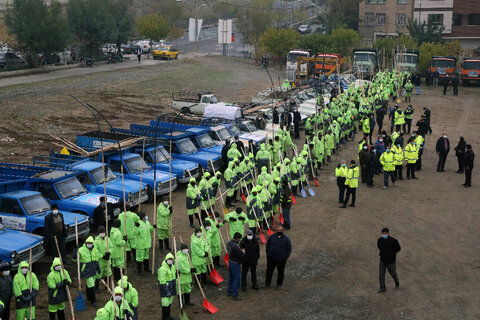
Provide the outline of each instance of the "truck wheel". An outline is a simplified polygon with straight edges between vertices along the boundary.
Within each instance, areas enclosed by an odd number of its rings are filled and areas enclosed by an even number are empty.
[[[182,113],[187,114],[187,113],[191,113],[190,109],[186,107],[184,107],[181,109]]]

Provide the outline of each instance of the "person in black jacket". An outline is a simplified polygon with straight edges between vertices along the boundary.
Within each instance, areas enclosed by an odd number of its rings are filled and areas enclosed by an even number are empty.
[[[445,133],[437,140],[436,147],[436,151],[439,157],[438,163],[437,166],[437,172],[445,172],[444,168],[448,154],[450,150],[450,143],[446,133]]]
[[[367,187],[373,188],[373,180],[375,173],[375,171],[377,164],[376,148],[373,144],[370,149],[370,151],[368,155],[366,164],[367,166]]]
[[[222,162],[220,172],[221,170],[222,174],[224,173],[228,166],[228,162],[229,162],[227,154],[230,148],[230,140],[226,140],[225,143],[225,144],[222,148],[221,152],[221,156]]]
[[[107,200],[104,195],[99,198],[100,202],[99,205],[94,209],[93,214],[93,228],[92,232],[96,232],[98,229],[98,227],[102,226],[106,228],[106,227],[105,204]],[[114,217],[113,210],[113,206],[111,205],[107,205],[108,215],[109,219],[113,219]],[[108,228],[111,229],[111,223]]]
[[[0,312],[0,319],[6,320],[10,319],[10,304],[12,293],[13,287],[12,276],[10,275],[11,267],[10,263],[6,261],[2,261],[0,264],[0,299],[4,304],[3,312],[1,309]]]
[[[284,219],[285,229],[289,230],[291,226],[290,213],[292,202],[291,195],[292,197],[292,192],[288,184],[288,180],[282,180],[282,189],[280,195],[280,202],[282,215]]]
[[[265,282],[264,288],[269,288],[270,286],[274,270],[277,268],[278,272],[277,280],[276,285],[276,290],[280,290],[283,283],[284,277],[284,272],[287,261],[291,253],[292,247],[290,239],[285,235],[283,233],[284,230],[282,225],[278,224],[276,233],[268,238],[266,246],[267,266]]]
[[[456,172],[456,173],[463,174],[464,168],[464,159],[465,153],[466,143],[463,136],[462,135],[459,139],[458,144],[454,149],[455,150],[455,154],[457,158],[458,164],[458,169]]]
[[[294,139],[299,139],[300,137],[300,129],[301,115],[296,106],[295,109],[293,113],[294,132]]]
[[[426,122],[425,117],[423,114],[422,117],[419,121],[417,121],[416,125],[418,128],[417,130],[420,135],[425,139],[425,137],[427,133],[431,134],[432,132],[432,130],[429,124]]]
[[[401,249],[399,242],[394,238],[390,236],[388,228],[384,227],[381,231],[382,235],[377,241],[377,246],[380,251],[379,253],[380,257],[379,268],[379,275],[380,289],[377,293],[382,293],[386,291],[385,278],[386,268],[388,271],[394,280],[397,289],[400,285],[398,276],[396,272],[396,255]]]
[[[253,231],[249,229],[247,232],[247,236],[242,239],[240,243],[240,248],[245,250],[245,255],[242,266],[242,277],[241,275],[242,290],[246,292],[247,284],[247,275],[250,268],[251,276],[252,289],[258,290],[257,281],[256,269],[258,260],[260,256],[260,249],[259,245],[258,240],[254,235]]]
[[[469,144],[467,145],[466,146],[466,151],[464,159],[465,179],[464,187],[471,187],[471,180],[472,172],[474,165],[474,161],[475,155],[470,144]]]
[[[386,108],[382,107],[380,107],[376,109],[376,119],[378,127],[378,134],[380,135],[382,131],[383,125],[383,120],[386,113]]]
[[[278,106],[275,106],[274,110],[273,111],[273,115],[272,113],[273,119],[272,118],[273,124],[279,124],[279,113]]]
[[[242,300],[242,298],[238,296],[240,281],[240,265],[244,259],[245,255],[245,249],[241,249],[239,245],[242,236],[238,231],[234,235],[233,239],[228,242],[227,247],[227,251],[229,256],[228,271],[228,284],[227,295],[231,295],[234,300]]]
[[[68,260],[66,258],[66,249],[65,240],[67,235],[67,231],[64,223],[64,219],[63,215],[59,210],[58,205],[53,204],[51,208],[51,213],[47,214],[44,219],[44,223],[49,252],[55,257],[58,257],[58,253],[55,242],[54,237],[58,238],[57,239],[62,259],[65,264],[68,264]]]

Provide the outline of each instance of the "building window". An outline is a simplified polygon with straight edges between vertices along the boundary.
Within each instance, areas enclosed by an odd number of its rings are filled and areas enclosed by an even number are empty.
[[[404,13],[399,13],[401,14],[396,14],[396,26],[398,26],[402,27],[406,26],[407,22],[407,15]]]
[[[366,0],[365,3],[368,4],[375,4],[375,0]]]
[[[429,14],[428,17],[428,23],[442,25],[443,23],[443,14]]]
[[[480,14],[469,14],[468,17],[468,25],[480,25]]]
[[[397,4],[407,4],[407,0],[397,0]]]
[[[365,13],[365,24],[368,25],[374,25],[375,23],[375,14],[373,13]]]
[[[462,24],[462,15],[460,14],[453,14],[452,23],[455,26],[461,26]]]
[[[377,0],[377,3],[380,4],[386,4],[386,0]]]
[[[385,25],[386,23],[386,14],[382,13],[379,13],[376,15],[377,25]]]

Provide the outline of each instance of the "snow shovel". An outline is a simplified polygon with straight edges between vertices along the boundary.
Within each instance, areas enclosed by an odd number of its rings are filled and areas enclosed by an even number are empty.
[[[293,204],[297,204],[296,198],[295,198],[293,194],[291,194],[291,199]]]
[[[312,195],[312,197],[316,196],[315,192],[314,191],[309,184],[307,180],[307,189],[311,197]]]
[[[203,290],[200,282],[196,273],[194,273],[194,276],[198,286],[204,299],[203,303],[202,305],[212,314],[216,313],[219,310],[211,304],[206,298],[205,294]],[[190,256],[188,256],[188,259],[191,267],[193,268],[193,264],[192,264]]]
[[[266,242],[266,238],[262,231],[262,230],[259,226],[259,235],[260,239],[263,244],[266,244],[267,240]]]
[[[78,232],[77,219],[75,216],[75,226],[76,244],[77,248],[76,252],[77,268],[78,282],[78,286],[79,290],[78,295],[75,300],[75,310],[80,311],[84,311],[85,309],[85,299],[82,294],[81,289],[80,267],[79,254],[79,249]]]
[[[244,193],[243,194],[242,192],[241,197],[244,202],[245,203],[246,203],[246,199],[247,200]]]
[[[228,261],[229,261],[229,257],[228,253],[226,253],[223,259],[224,259],[224,261],[228,269],[229,264]]]
[[[220,286],[220,283],[224,281],[223,277],[219,274],[217,270],[212,265],[212,269],[209,275],[212,281],[213,282],[217,285]]]
[[[302,198],[306,198],[307,197],[305,189],[303,187],[303,183],[301,189],[301,194]]]

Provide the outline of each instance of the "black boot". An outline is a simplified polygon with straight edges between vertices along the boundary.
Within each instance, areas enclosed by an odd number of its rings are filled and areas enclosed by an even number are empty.
[[[113,274],[115,282],[118,282],[116,281],[120,280],[120,274],[121,276],[120,269],[116,267],[114,267],[113,270]]]
[[[91,303],[93,307],[97,307],[95,291],[95,287],[91,287],[93,288],[87,288],[87,295],[89,292],[89,300]]]
[[[162,252],[163,252],[163,240],[161,239],[159,239],[159,251]]]
[[[136,249],[133,249],[132,247],[131,251],[132,253],[132,257],[133,261],[136,261]]]
[[[143,261],[144,271],[147,272],[151,272],[150,268],[149,267],[149,259],[147,259]]]
[[[49,312],[49,319],[52,320],[56,320],[56,312]]]
[[[168,238],[164,239],[164,241],[166,250],[171,251],[171,249],[169,245],[169,238]]]
[[[96,279],[95,282],[95,293],[100,293],[99,284],[99,279]]]
[[[166,306],[167,310],[167,319],[170,320],[175,320],[175,318],[170,315],[170,310],[171,306],[170,304],[167,308]]]
[[[65,315],[64,310],[58,310],[57,313],[58,320],[65,320]]]
[[[131,260],[131,251],[127,251],[126,254],[127,262],[130,262]]]
[[[188,215],[189,220],[190,224],[191,229],[192,228],[195,228],[195,226],[193,222],[193,215]]]
[[[190,293],[185,293],[184,296],[185,305],[189,306],[193,306],[195,305],[192,301],[191,303],[190,297]]]
[[[137,261],[137,270],[139,275],[143,275],[142,266],[142,262]]]
[[[168,320],[167,307],[163,307],[162,305],[162,320]]]

